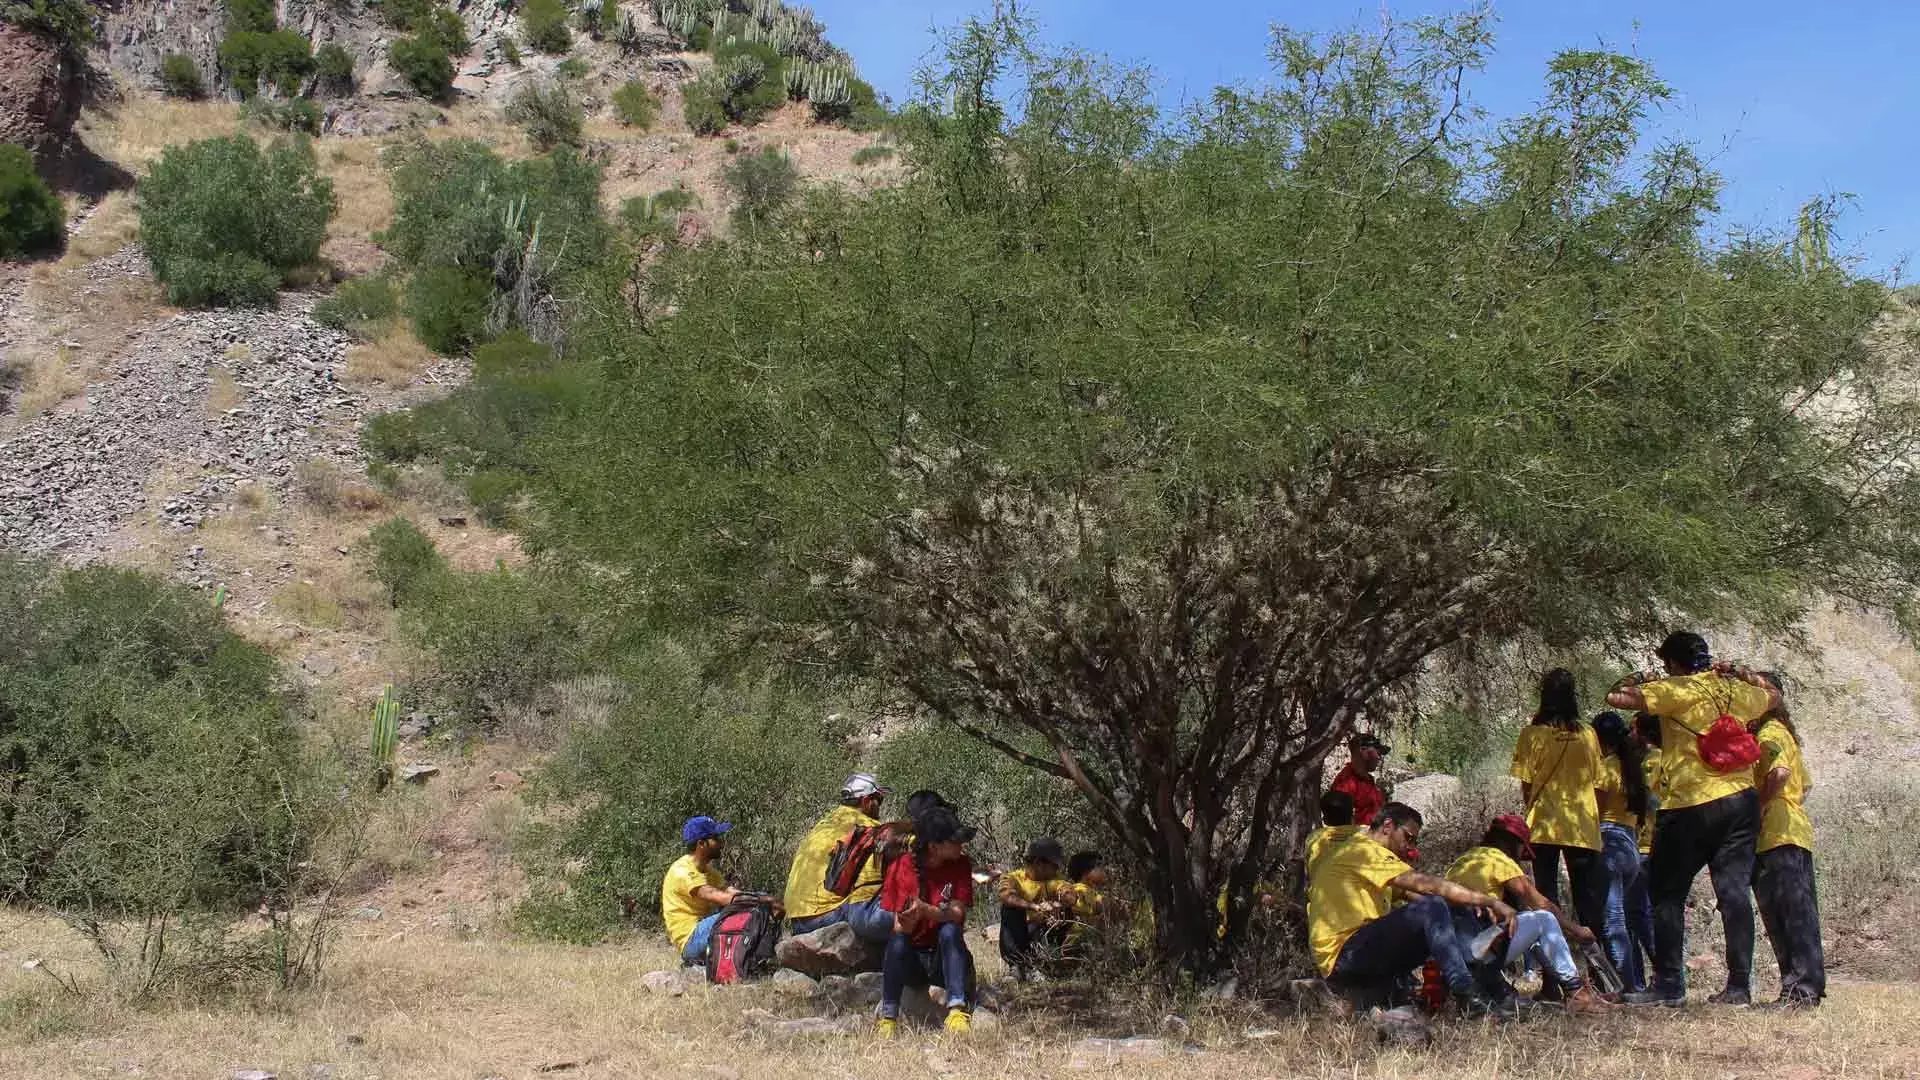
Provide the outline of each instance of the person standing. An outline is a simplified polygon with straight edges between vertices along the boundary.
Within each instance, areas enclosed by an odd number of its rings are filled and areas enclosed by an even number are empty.
[[[1536,858],[1532,869],[1535,882],[1546,899],[1557,906],[1561,901],[1559,867],[1566,866],[1572,908],[1581,923],[1598,932],[1604,928],[1607,878],[1601,859],[1601,836],[1598,791],[1605,782],[1600,745],[1594,732],[1580,717],[1574,674],[1563,668],[1547,671],[1541,682],[1538,710],[1517,741],[1509,774],[1521,781],[1526,822],[1531,830]]]
[[[1781,972],[1781,991],[1776,1006],[1791,1008],[1817,1007],[1825,996],[1826,980],[1820,918],[1812,853],[1813,829],[1803,801],[1811,786],[1797,731],[1784,702],[1750,725],[1763,754],[1755,767],[1755,781],[1761,803],[1761,819],[1753,881],[1755,899]],[[1776,692],[1781,689],[1776,675],[1760,673]]]
[[[1668,635],[1657,651],[1665,676],[1633,675],[1612,690],[1606,699],[1612,707],[1646,712],[1660,718],[1662,805],[1658,815],[1649,869],[1649,892],[1654,911],[1655,971],[1648,989],[1623,998],[1629,1004],[1680,1008],[1686,1002],[1685,911],[1687,897],[1701,869],[1709,867],[1724,927],[1728,982],[1711,1002],[1742,1007],[1751,1003],[1751,970],[1755,925],[1751,886],[1761,812],[1751,762],[1726,772],[1716,768],[1702,755],[1701,742],[1717,747],[1723,742],[1721,716],[1745,725],[1780,706],[1779,693],[1745,667],[1715,666],[1707,641],[1697,633],[1682,631]]]
[[[944,1029],[960,1035],[971,1030],[970,1002],[975,980],[974,963],[963,932],[973,897],[973,867],[964,847],[975,835],[946,805],[929,807],[914,820],[914,839],[909,852],[890,863],[878,905],[896,921],[884,955],[877,1036],[886,1040],[896,1036],[901,1000],[906,989],[937,984],[945,989],[947,1010]]]
[[[1599,795],[1602,839],[1602,867],[1605,873],[1606,893],[1603,937],[1610,961],[1621,976],[1627,993],[1646,989],[1645,968],[1633,940],[1629,911],[1636,884],[1642,873],[1640,838],[1643,827],[1652,821],[1651,801],[1645,765],[1646,751],[1619,713],[1608,711],[1595,718],[1593,727],[1604,754],[1602,762],[1605,781]]]
[[[670,866],[662,881],[661,898],[662,919],[671,942],[687,965],[704,964],[720,910],[733,901],[739,892],[726,886],[721,873],[712,865],[722,851],[723,838],[732,827],[707,816],[695,816],[683,825],[682,836],[687,852]]]
[[[1353,823],[1368,828],[1387,801],[1387,794],[1376,779],[1376,774],[1391,747],[1370,732],[1354,735],[1349,743],[1350,759],[1337,774],[1330,787],[1331,791],[1343,793],[1353,800]]]

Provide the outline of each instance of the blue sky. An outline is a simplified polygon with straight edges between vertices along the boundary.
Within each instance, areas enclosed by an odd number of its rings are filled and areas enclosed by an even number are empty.
[[[1474,97],[1496,117],[1523,110],[1538,97],[1546,61],[1561,48],[1612,47],[1647,58],[1676,93],[1656,122],[1658,134],[1696,143],[1726,179],[1722,224],[1727,227],[1786,226],[1807,197],[1848,192],[1855,198],[1842,219],[1839,249],[1857,257],[1859,270],[1884,279],[1920,277],[1920,259],[1902,269],[1920,250],[1920,3],[1909,0],[1509,0],[1495,4],[1497,51],[1475,84]],[[1462,4],[1395,2],[1368,5],[1347,0],[1227,0],[1147,3],[1142,0],[1035,0],[1030,6],[1048,41],[1086,48],[1155,69],[1165,105],[1202,97],[1216,84],[1266,79],[1268,27],[1277,21],[1308,31],[1377,24],[1383,10],[1399,19],[1464,10]],[[865,77],[897,100],[908,95],[913,70],[932,44],[932,31],[989,8],[988,0],[808,0],[835,42],[851,52]]]

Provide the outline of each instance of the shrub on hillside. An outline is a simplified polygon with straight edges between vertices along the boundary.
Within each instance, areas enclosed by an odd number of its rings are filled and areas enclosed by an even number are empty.
[[[731,122],[725,103],[725,87],[711,72],[682,87],[683,119],[696,135],[716,135],[724,131]]]
[[[227,0],[225,29],[228,34],[248,32],[259,33],[271,33],[278,28],[276,3],[272,0]]]
[[[86,0],[0,0],[0,22],[17,25],[57,42],[70,56],[78,57],[95,38],[93,23],[96,13],[94,5]]]
[[[237,31],[228,34],[219,47],[219,64],[232,86],[244,97],[255,96],[263,82],[272,84],[284,97],[297,93],[301,81],[313,71],[314,64],[309,40],[287,29],[267,32]]]
[[[371,576],[385,588],[391,607],[403,607],[417,599],[429,586],[433,577],[446,572],[446,563],[430,538],[411,521],[403,517],[395,517],[373,529],[361,544],[360,557]]]
[[[397,145],[386,154],[395,204],[393,224],[377,238],[406,267],[456,266],[487,270],[510,241],[506,210],[524,199],[526,219],[539,222],[544,243],[561,270],[589,264],[604,244],[604,228],[598,207],[599,171],[568,147],[541,158],[509,164],[477,141],[458,139],[431,143],[423,139]]]
[[[486,335],[489,309],[492,298],[492,281],[484,272],[453,266],[429,266],[418,271],[409,282],[406,292],[406,310],[417,338],[430,349],[445,355],[462,353]]]
[[[299,97],[283,102],[275,102],[258,97],[248,99],[242,106],[241,115],[244,120],[272,129],[311,135],[319,135],[324,117],[318,106],[309,98]]]
[[[370,339],[377,325],[395,317],[399,312],[399,293],[390,277],[383,273],[346,280],[340,284],[333,295],[317,303],[312,310],[312,317],[318,324],[349,333],[362,340]]]
[[[854,131],[872,131],[883,127],[890,118],[885,106],[881,104],[875,88],[869,83],[856,77],[848,81],[848,96],[843,100],[825,104],[813,103],[815,118],[823,122],[838,123]]]
[[[612,93],[611,102],[615,115],[623,125],[636,127],[644,131],[650,128],[657,120],[661,103],[659,98],[643,83],[636,80],[627,82]]]
[[[35,171],[32,156],[21,146],[0,143],[0,259],[11,259],[59,251],[65,243],[65,212],[62,203]]]
[[[395,39],[389,46],[388,57],[390,65],[420,95],[431,100],[441,100],[451,91],[455,70],[450,56],[444,45],[434,40],[416,36]]]
[[[159,74],[162,90],[168,96],[190,100],[200,98],[204,93],[204,81],[197,64],[191,56],[181,53],[168,53],[162,59]]]
[[[341,828],[353,824],[334,777],[319,774],[305,756],[293,707],[270,655],[229,630],[205,596],[139,573],[96,566],[72,571],[0,556],[0,681],[9,812],[0,816],[0,901],[60,915],[92,941],[126,990],[152,992],[182,985],[200,989],[258,975],[291,984],[314,974],[330,929],[326,920],[294,915],[296,901],[312,912],[314,887]],[[258,910],[269,916],[265,930],[231,931]]]
[[[322,81],[329,92],[346,95],[352,91],[355,79],[355,69],[352,57],[339,43],[327,43],[317,49],[314,55],[316,76]]]
[[[411,29],[416,36],[438,44],[452,56],[464,56],[471,50],[472,44],[464,23],[456,13],[444,7],[435,7],[413,22]]]
[[[156,277],[166,286],[169,302],[186,305],[213,303],[270,305],[287,271],[315,261],[334,205],[332,182],[318,175],[311,147],[303,142],[282,141],[264,150],[246,136],[234,135],[167,148],[138,188],[141,238]]]
[[[757,152],[738,156],[723,169],[722,178],[738,201],[733,213],[735,221],[749,226],[760,224],[791,202],[799,187],[799,177],[790,157],[775,147],[765,147]]]
[[[528,0],[522,10],[522,38],[526,45],[538,51],[553,54],[564,54],[572,49],[572,36],[566,25],[567,10],[562,0]]]
[[[560,144],[579,146],[584,118],[584,109],[562,82],[527,81],[515,92],[505,110],[506,119],[522,128],[531,143],[542,152],[549,151]]]

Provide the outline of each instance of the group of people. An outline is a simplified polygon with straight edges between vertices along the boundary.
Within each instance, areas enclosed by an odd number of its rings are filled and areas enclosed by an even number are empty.
[[[1726,986],[1709,1000],[1722,1005],[1750,1005],[1756,900],[1780,968],[1779,1007],[1814,1008],[1826,992],[1810,826],[1803,803],[1811,782],[1777,676],[1714,661],[1704,637],[1678,631],[1658,648],[1664,671],[1630,675],[1606,694],[1611,710],[1584,721],[1572,673],[1559,668],[1543,676],[1538,710],[1517,741],[1510,773],[1521,783],[1524,814],[1494,817],[1481,840],[1438,876],[1415,870],[1422,815],[1385,797],[1373,777],[1386,747],[1368,735],[1355,739],[1351,760],[1322,801],[1324,826],[1309,838],[1306,863],[1309,943],[1322,976],[1355,1004],[1387,1000],[1412,970],[1425,964],[1465,1012],[1504,1013],[1515,1005],[1506,969],[1527,965],[1541,970],[1543,996],[1563,1000],[1572,1012],[1603,1012],[1619,1004],[1678,1007],[1686,1002],[1685,926],[1687,897],[1702,869],[1709,871],[1725,931]],[[1574,951],[1598,943],[1623,989],[1602,996],[1582,975]]]
[[[1386,1003],[1424,969],[1431,1004],[1450,997],[1468,1014],[1505,1015],[1517,1007],[1510,971],[1539,969],[1543,996],[1582,1014],[1629,1005],[1679,1006],[1686,999],[1685,916],[1688,893],[1702,868],[1710,871],[1725,929],[1728,982],[1712,1002],[1750,1004],[1755,898],[1780,964],[1782,1007],[1816,1007],[1826,992],[1809,822],[1802,803],[1811,783],[1777,678],[1715,661],[1699,634],[1675,633],[1658,649],[1665,671],[1628,676],[1606,694],[1611,710],[1583,720],[1573,675],[1561,668],[1543,677],[1538,709],[1516,744],[1511,773],[1520,781],[1524,812],[1493,817],[1479,841],[1438,875],[1416,869],[1423,816],[1383,791],[1376,776],[1389,747],[1372,734],[1353,739],[1348,762],[1319,802],[1324,825],[1308,837],[1302,867],[1307,948],[1330,987],[1357,1005]],[[848,778],[835,805],[804,837],[793,859],[783,895],[765,899],[798,936],[841,925],[882,953],[879,1034],[893,1035],[907,988],[941,988],[948,1030],[968,1031],[976,976],[964,929],[979,885],[992,881],[1001,912],[999,948],[1016,979],[1072,957],[1087,927],[1114,920],[1125,905],[1106,896],[1107,869],[1094,851],[1071,856],[1051,837],[1032,840],[1020,865],[1001,874],[977,873],[966,846],[976,834],[935,791],[913,792],[900,819],[881,817],[890,790],[864,772]],[[668,935],[690,965],[704,962],[722,909],[740,897],[714,867],[730,826],[702,815],[682,828],[686,852],[665,874],[660,902]],[[1617,975],[1619,988],[1604,994],[1580,971],[1579,952]]]
[[[965,847],[976,834],[939,793],[924,789],[908,796],[904,818],[883,820],[883,804],[891,793],[871,773],[851,775],[840,790],[840,801],[803,838],[793,858],[783,895],[765,901],[785,916],[792,934],[809,935],[843,923],[858,939],[881,949],[882,994],[878,1010],[878,1034],[887,1039],[895,1034],[905,991],[935,987],[944,992],[946,1031],[968,1032],[976,993],[975,965],[964,932],[977,885],[993,881],[1001,912],[999,948],[1015,978],[1026,978],[1073,955],[1085,928],[1109,917],[1114,911],[1104,892],[1109,873],[1099,853],[1084,850],[1068,858],[1058,841],[1044,836],[1031,842],[1021,865],[998,875],[978,873]],[[671,866],[662,882],[661,907],[668,936],[687,964],[704,963],[723,909],[744,894],[726,886],[714,863],[731,826],[702,815],[688,820],[681,835],[688,852]]]

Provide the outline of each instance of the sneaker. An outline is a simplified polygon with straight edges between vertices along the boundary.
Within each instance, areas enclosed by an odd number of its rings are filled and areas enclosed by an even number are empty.
[[[1723,1006],[1744,1008],[1752,1004],[1750,990],[1739,988],[1730,987],[1708,998],[1710,1004]]]
[[[880,1018],[875,1029],[875,1038],[884,1041],[889,1041],[896,1038],[898,1030],[898,1020],[891,1018]]]
[[[1628,993],[1622,996],[1622,1003],[1627,1006],[1650,1007],[1683,1008],[1687,1002],[1684,993],[1675,994],[1656,989],[1650,989],[1645,991]]]
[[[970,1033],[971,1029],[970,1015],[966,1010],[957,1008],[948,1012],[943,1026],[945,1031],[949,1033],[960,1034]]]

